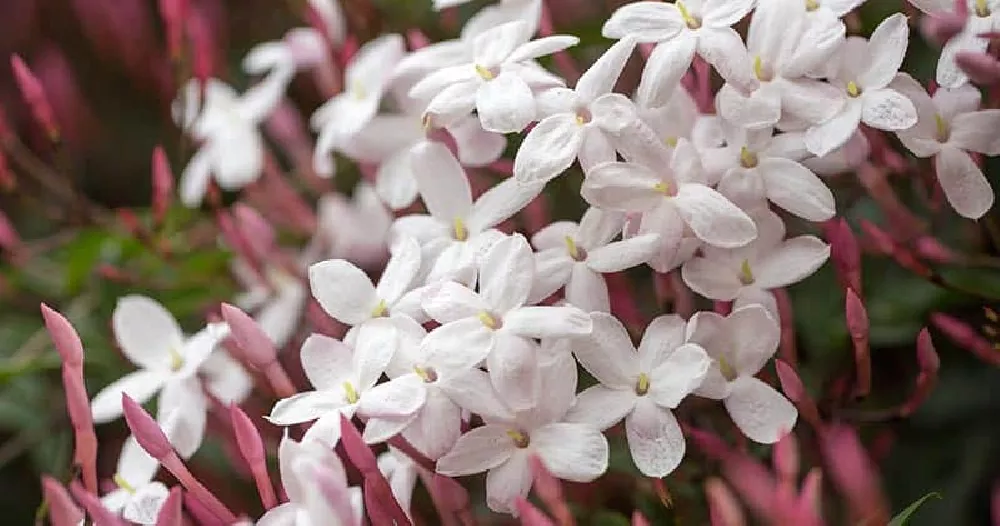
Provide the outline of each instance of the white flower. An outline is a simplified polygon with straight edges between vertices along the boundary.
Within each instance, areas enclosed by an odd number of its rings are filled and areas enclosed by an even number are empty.
[[[633,460],[640,471],[646,476],[658,478],[666,476],[678,466],[685,454],[685,442],[679,424],[671,412],[687,395],[700,385],[709,368],[710,358],[698,344],[685,343],[685,322],[677,315],[659,316],[647,328],[637,353],[626,330],[615,317],[602,313],[593,313],[594,331],[590,337],[576,339],[572,348],[582,366],[601,383],[581,392],[566,417],[568,421],[588,423],[604,431],[625,418],[626,435]]]
[[[933,157],[938,179],[950,204],[963,217],[977,219],[985,215],[994,203],[994,193],[982,171],[968,154],[968,151],[991,155],[1000,155],[1000,142],[996,132],[1000,127],[1000,110],[979,110],[981,95],[978,89],[968,85],[951,90],[940,87],[932,99],[919,83],[907,74],[900,74],[891,86],[912,100],[917,109],[919,119],[915,127],[897,134],[903,144],[918,157]]]
[[[968,8],[968,19],[962,31],[946,43],[943,49],[937,66],[936,81],[942,87],[951,89],[960,87],[968,83],[968,77],[956,63],[956,55],[963,52],[982,53],[988,49],[989,40],[978,35],[1000,30],[1000,0],[967,0]],[[913,5],[928,15],[951,11],[955,5],[955,0],[909,0]]]
[[[744,210],[750,210],[762,206],[768,201],[795,215],[811,221],[824,221],[834,217],[836,204],[832,192],[821,179],[798,161],[809,155],[804,149],[803,134],[795,132],[773,135],[770,128],[748,130],[725,124],[726,145],[720,148],[704,150],[703,158],[714,165],[709,169],[715,171],[722,169],[723,176],[717,187],[718,191]]]
[[[278,453],[281,479],[288,501],[267,511],[257,522],[257,526],[361,526],[364,515],[361,488],[349,487],[341,459],[327,447],[310,441],[295,442],[286,435],[281,440]]]
[[[590,425],[564,422],[563,417],[573,402],[576,385],[576,364],[570,355],[564,355],[539,371],[547,389],[534,406],[525,411],[515,412],[508,409],[491,393],[488,383],[480,392],[478,412],[487,424],[461,436],[453,449],[436,463],[437,472],[449,476],[461,476],[487,471],[486,483],[487,505],[495,511],[513,513],[515,499],[529,494],[533,479],[530,467],[530,456],[537,455],[552,474],[562,479],[578,482],[589,482],[604,474],[608,464],[608,443],[602,433]]]
[[[686,89],[677,89],[665,105],[658,107],[651,107],[648,103],[637,96],[638,113],[643,122],[653,130],[664,144],[672,148],[676,146],[680,139],[693,140],[699,122],[702,118],[694,99]]]
[[[310,67],[323,58],[327,51],[326,44],[321,35],[311,28],[297,28],[289,31],[282,40],[259,44],[249,51],[242,62],[243,69],[250,75],[264,75],[264,78],[248,89],[243,95],[244,105],[249,113],[261,115],[270,115],[284,96],[289,84],[298,69]]]
[[[805,279],[822,266],[830,256],[830,247],[818,238],[806,235],[784,240],[785,230],[783,222],[776,214],[765,209],[752,212],[758,231],[758,238],[745,247],[733,249],[721,249],[707,246],[702,248],[702,254],[686,262],[682,268],[683,281],[693,290],[704,297],[720,301],[761,296],[760,291],[784,287]]]
[[[209,79],[204,86],[204,101],[200,98],[201,88],[200,81],[190,80],[173,105],[175,121],[202,143],[183,171],[179,189],[181,201],[190,208],[199,205],[212,178],[225,190],[237,190],[258,179],[262,171],[264,155],[263,143],[258,127],[272,107],[267,102],[250,95],[262,95],[269,100],[273,94],[266,91],[249,92],[241,98],[231,87],[216,79]]]
[[[638,119],[633,105],[627,98],[611,92],[635,46],[635,39],[624,38],[613,45],[580,77],[574,90],[555,88],[541,95],[538,101],[546,116],[526,136],[515,157],[514,178],[525,183],[544,183],[556,177],[572,165],[578,157],[585,171],[598,163],[615,160],[615,150],[611,136]]]
[[[374,188],[369,184],[362,182],[356,187],[350,201],[339,193],[328,193],[321,197],[317,206],[317,228],[309,247],[305,251],[308,260],[313,262],[329,259],[345,259],[361,266],[368,267],[382,264],[386,258],[389,232],[393,219],[391,214],[382,203]]]
[[[756,0],[679,0],[674,3],[647,1],[630,3],[620,7],[604,25],[602,33],[606,38],[622,38],[629,36],[642,43],[658,43],[647,63],[638,89],[639,97],[653,107],[664,106],[688,69],[696,52],[716,69],[726,81],[745,91],[753,89],[757,84],[746,56],[747,52],[740,35],[730,27],[746,16],[754,6]]]
[[[266,268],[267,283],[264,283],[244,260],[236,260],[232,266],[235,277],[242,283],[246,290],[235,299],[235,304],[243,310],[254,313],[253,317],[278,350],[282,349],[293,335],[301,320],[307,296],[307,290],[301,280],[274,264]]]
[[[908,45],[909,30],[906,17],[901,13],[896,13],[883,21],[876,29],[869,40],[853,37],[846,39],[833,63],[833,77],[828,81],[843,90],[846,103],[838,114],[823,123],[809,129],[804,140],[809,151],[818,156],[824,156],[847,142],[861,122],[875,128],[891,131],[905,130],[917,123],[917,115],[913,103],[899,92],[888,87],[899,69]]]
[[[492,228],[519,212],[541,193],[543,186],[538,184],[523,184],[511,178],[496,185],[473,202],[470,183],[462,167],[445,146],[435,142],[424,142],[413,147],[411,161],[421,196],[430,215],[410,215],[398,219],[392,227],[395,232],[411,235],[420,241],[431,268],[425,282],[432,283],[445,279],[452,279],[470,285],[474,284],[482,255],[504,235]]]
[[[717,103],[720,114],[732,123],[746,127],[765,127],[775,125],[785,116],[811,124],[823,122],[839,112],[844,103],[837,88],[824,82],[805,78],[810,72],[818,69],[830,59],[844,40],[845,26],[832,12],[822,16],[809,11],[802,0],[768,0],[755,9],[749,29],[747,43],[751,68],[760,86],[746,94],[727,82],[718,93]]]
[[[542,387],[537,372],[537,345],[531,339],[586,334],[591,331],[591,321],[587,314],[575,307],[525,307],[534,280],[535,268],[531,250],[523,236],[516,234],[496,243],[483,258],[478,294],[454,282],[446,282],[429,288],[424,296],[423,307],[428,315],[443,325],[428,336],[423,344],[441,353],[462,355],[473,364],[486,358],[492,381],[509,406],[517,410],[529,407]]]
[[[472,43],[472,62],[438,70],[416,84],[410,91],[411,96],[420,99],[431,99],[425,114],[431,123],[437,126],[446,126],[469,114],[475,109],[485,130],[500,133],[519,132],[535,119],[536,111],[534,91],[561,85],[561,81],[534,64],[533,60],[575,45],[579,38],[568,36],[555,36],[529,41],[531,35],[529,26],[523,21],[514,21],[491,29],[476,37]]]
[[[610,312],[610,306],[608,290],[602,273],[618,272],[648,261],[657,250],[659,239],[658,234],[650,234],[615,242],[611,240],[621,232],[623,215],[591,207],[582,217],[579,225],[568,221],[552,223],[533,236],[532,243],[539,252],[535,256],[535,280],[528,303],[537,303],[564,286],[566,302],[587,312],[595,311]]]
[[[792,430],[797,419],[797,410],[785,397],[770,386],[754,377],[774,354],[780,339],[780,329],[777,323],[761,305],[750,305],[735,309],[727,318],[710,311],[697,312],[687,325],[687,341],[702,346],[713,360],[710,368],[702,384],[695,392],[698,396],[721,400],[737,427],[750,439],[760,443],[772,444]]]
[[[402,58],[405,52],[404,39],[399,35],[391,34],[382,36],[365,44],[352,59],[345,72],[345,90],[328,101],[315,111],[310,120],[311,127],[319,132],[314,157],[314,168],[318,174],[329,176],[333,174],[334,168],[330,158],[330,152],[345,140],[363,128],[376,114],[381,100],[390,83],[394,67]]]
[[[305,435],[305,439],[315,439],[331,447],[340,439],[341,414],[349,418],[353,416],[361,399],[375,384],[390,361],[398,345],[399,337],[395,325],[387,319],[374,319],[363,325],[357,333],[353,348],[335,339],[318,334],[311,335],[302,346],[300,357],[303,369],[310,382],[316,390],[304,392],[278,401],[272,409],[268,420],[277,425],[285,426],[317,420]]]
[[[134,437],[129,436],[123,446],[117,464],[116,472],[113,478],[117,488],[101,497],[102,504],[111,511],[119,514],[128,521],[145,525],[156,524],[159,511],[170,491],[162,483],[153,481],[160,464],[141,448]],[[172,433],[168,424],[164,429],[168,436]]]

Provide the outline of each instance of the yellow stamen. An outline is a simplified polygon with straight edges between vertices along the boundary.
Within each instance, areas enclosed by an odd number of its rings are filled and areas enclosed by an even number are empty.
[[[578,247],[573,238],[567,235],[564,239],[569,255],[574,259],[578,259],[579,253]]]
[[[675,4],[688,28],[693,30],[701,28],[701,21],[696,18],[692,16],[684,4],[681,0],[677,0]]]
[[[348,403],[353,404],[358,402],[359,396],[356,390],[353,385],[349,382],[344,382],[342,385],[345,393],[345,397]]]
[[[850,81],[847,85],[846,89],[849,96],[853,98],[859,97],[861,93],[861,89],[860,88],[855,81]]]
[[[171,371],[176,372],[182,368],[184,364],[184,360],[182,355],[174,347],[170,347],[168,351],[170,359],[170,367]]]
[[[528,435],[518,430],[508,430],[507,434],[511,439],[516,447],[521,448],[526,448],[530,444],[530,440]]]
[[[431,114],[424,114],[421,120],[422,127],[425,133],[431,130],[433,126]]]
[[[734,381],[738,377],[738,373],[729,361],[724,358],[720,357],[718,360],[720,371],[723,377],[728,381]]]
[[[453,221],[453,238],[458,241],[466,241],[468,238],[468,231],[465,225],[463,219],[456,217]]]
[[[497,76],[487,68],[477,64],[476,63],[475,68],[476,73],[484,80],[489,81],[493,80]]]
[[[351,84],[351,92],[354,98],[360,100],[367,98],[367,91],[362,83],[356,81]]]
[[[136,489],[126,481],[122,475],[118,473],[116,473],[113,478],[116,485],[128,493],[133,495],[136,493]]]
[[[990,16],[991,12],[986,0],[976,0],[975,5],[975,11],[976,15],[982,18],[986,18]]]
[[[498,322],[494,316],[487,312],[483,311],[478,314],[479,319],[483,325],[492,330],[496,330],[499,326]]]
[[[636,394],[640,396],[644,396],[648,393],[650,386],[650,381],[648,375],[645,373],[640,373],[635,389]]]
[[[426,368],[418,366],[414,366],[414,372],[426,383],[431,383],[436,381],[438,377],[436,371],[432,368]]]
[[[754,57],[753,70],[755,75],[758,80],[771,80],[769,79],[765,79],[762,57],[758,55]]]
[[[756,168],[758,164],[759,160],[757,155],[745,146],[741,148],[740,155],[740,162],[742,167],[748,169]]]
[[[670,196],[670,185],[665,182],[658,182],[653,186],[653,190],[658,193],[660,193],[666,196]]]
[[[676,147],[679,142],[679,138],[675,136],[670,136],[665,139],[664,142],[667,146],[672,148]]]
[[[750,264],[748,260],[744,259],[741,265],[740,270],[740,275],[739,279],[743,285],[749,285],[754,284],[755,280]]]
[[[576,117],[576,121],[577,125],[582,126],[586,124],[586,120],[583,115],[577,114]]]
[[[948,141],[950,137],[950,127],[947,121],[939,114],[935,114],[935,119],[937,140],[943,143]]]
[[[376,307],[371,311],[371,318],[378,318],[385,317],[388,312],[388,306],[384,300],[380,300]]]
[[[820,3],[816,0],[806,0],[805,2],[806,10],[810,12],[815,11],[820,8]]]

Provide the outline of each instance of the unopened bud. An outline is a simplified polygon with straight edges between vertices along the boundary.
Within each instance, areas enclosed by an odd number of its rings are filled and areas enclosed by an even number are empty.
[[[79,482],[74,480],[70,484],[70,492],[75,499],[86,511],[96,525],[105,526],[126,526],[126,523],[107,508],[96,495],[87,491]]]
[[[85,516],[82,510],[80,510],[64,486],[59,482],[53,478],[47,475],[42,475],[42,482],[43,493],[49,508],[49,518],[52,526],[76,526],[84,521]]]
[[[518,510],[520,522],[523,526],[555,526],[555,523],[551,520],[540,510],[523,497],[518,496],[515,501],[516,510]]]
[[[140,446],[151,456],[162,463],[166,459],[173,454],[174,450],[167,437],[155,419],[127,394],[122,393],[122,404],[125,420]]]
[[[162,146],[157,146],[154,151],[152,159],[152,207],[155,224],[161,224],[169,208],[173,197],[174,177],[167,156]]]
[[[870,326],[866,309],[862,301],[852,289],[848,289],[846,294],[845,309],[845,315],[854,350],[856,369],[856,385],[854,395],[858,397],[866,396],[871,390],[871,362],[869,342],[869,334]]]
[[[175,487],[170,490],[169,496],[165,499],[159,512],[155,526],[183,526],[183,493],[181,487]]]
[[[189,0],[159,0],[159,10],[164,23],[168,50],[171,60],[177,61],[182,57],[184,42],[184,29],[189,7]]]
[[[957,53],[955,59],[956,63],[959,67],[974,83],[989,86],[1000,82],[1000,61],[998,61],[988,54],[976,52],[964,51]]]
[[[65,366],[74,368],[82,367],[84,358],[82,343],[76,331],[65,317],[43,303],[40,307],[46,328]]]
[[[60,132],[53,109],[42,85],[37,77],[17,54],[12,54],[11,63],[16,83],[34,118],[46,133],[49,139],[54,143],[60,141]]]
[[[736,498],[725,483],[717,478],[709,478],[705,484],[706,497],[709,508],[711,526],[744,526],[746,522],[743,512]]]
[[[247,361],[259,369],[265,369],[268,365],[276,360],[277,352],[270,339],[256,321],[240,309],[224,302],[221,307],[222,316],[231,329],[232,335],[242,350]]]
[[[995,366],[1000,366],[1000,353],[983,337],[969,325],[953,317],[940,313],[933,313],[930,321],[942,332],[958,346],[971,352],[982,360]]]

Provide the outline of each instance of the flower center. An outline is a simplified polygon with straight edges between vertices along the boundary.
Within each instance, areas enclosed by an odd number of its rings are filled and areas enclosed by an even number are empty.
[[[490,81],[496,78],[496,73],[490,69],[478,64],[474,65],[476,73],[485,81]]]
[[[764,65],[762,57],[758,55],[754,59],[753,70],[757,79],[763,82],[770,82],[774,76],[770,68],[769,68]]]
[[[125,479],[120,473],[116,473],[113,478],[113,480],[117,486],[131,495],[133,495],[136,493],[136,489],[130,484]]]
[[[991,16],[991,11],[987,3],[987,0],[976,0],[975,5],[975,11],[976,15],[982,18],[987,18]]]
[[[587,257],[587,253],[585,249],[577,244],[573,238],[569,236],[565,236],[565,242],[567,247],[567,251],[571,258],[576,261],[585,261]]]
[[[949,124],[941,114],[935,114],[936,133],[936,137],[939,142],[946,143],[950,138],[950,128]]]
[[[852,98],[858,98],[862,94],[862,90],[855,81],[851,81],[847,83],[846,90],[848,95]]]
[[[592,114],[588,108],[581,108],[576,111],[576,121],[578,125],[582,126],[587,124],[591,122],[593,117]]]
[[[497,330],[502,327],[502,323],[501,319],[493,314],[486,311],[483,311],[478,314],[479,321],[480,320],[484,326],[492,330]]]
[[[653,191],[661,194],[665,197],[671,197],[675,195],[673,188],[670,183],[661,181],[653,185]]]
[[[650,386],[650,379],[646,373],[640,373],[635,388],[635,393],[639,396],[644,396],[648,393]]]
[[[184,360],[183,356],[179,353],[177,349],[171,346],[168,351],[170,360],[170,368],[172,372],[176,372],[183,368],[184,364]]]
[[[345,394],[345,398],[349,404],[353,404],[357,403],[359,399],[359,395],[353,385],[349,382],[344,382],[342,385]]]
[[[415,366],[413,371],[426,383],[432,383],[438,380],[438,375],[435,369],[431,367],[427,367]]]
[[[678,145],[679,141],[679,138],[675,136],[669,136],[664,139],[664,143],[669,147],[674,148]]]
[[[758,167],[759,159],[756,153],[753,152],[745,146],[741,148],[740,155],[740,163],[743,168],[748,169],[752,169]]]
[[[738,373],[731,363],[724,357],[720,357],[718,361],[720,372],[725,379],[730,382],[734,381],[738,377]]]
[[[468,230],[464,222],[461,218],[456,217],[453,221],[452,236],[456,241],[460,241],[465,242],[468,238]]]
[[[388,306],[384,300],[380,300],[376,307],[371,311],[371,318],[377,318],[386,317],[388,314]]]
[[[512,430],[507,430],[507,434],[511,439],[514,444],[517,448],[523,449],[528,447],[530,443],[530,439],[527,433],[525,433],[519,430]]]
[[[805,0],[806,11],[811,12],[818,10],[820,8],[820,4],[818,0]]]
[[[350,92],[354,99],[359,100],[364,100],[368,94],[364,84],[359,81],[353,81],[350,87]]]
[[[755,280],[749,261],[746,259],[744,259],[741,265],[739,278],[742,285],[747,286],[752,285],[755,281]]]
[[[683,1],[679,0],[675,4],[688,28],[694,31],[702,27],[702,21],[697,17],[692,15],[688,10]]]

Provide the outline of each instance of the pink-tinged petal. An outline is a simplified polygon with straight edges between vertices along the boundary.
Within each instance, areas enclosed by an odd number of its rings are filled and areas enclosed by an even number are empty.
[[[746,526],[746,520],[738,500],[721,480],[716,478],[711,478],[706,482],[705,489],[712,526]]]
[[[848,142],[857,129],[862,117],[863,104],[861,100],[855,99],[849,99],[840,113],[825,122],[810,128],[806,133],[805,141],[808,149],[811,153],[820,157],[824,157]]]
[[[867,68],[857,79],[858,84],[864,89],[869,90],[883,88],[891,82],[901,65],[906,52],[909,40],[909,28],[906,16],[901,13],[895,13],[881,22],[870,37],[868,44],[868,50],[870,58]]]
[[[704,28],[699,31],[698,44],[698,54],[715,68],[723,79],[732,84],[738,89],[749,91],[759,86],[751,66],[752,63],[742,39],[736,31],[729,27],[723,28]]]
[[[724,330],[728,333],[729,339],[736,345],[728,351],[732,353],[730,364],[738,374],[747,376],[756,374],[774,354],[780,341],[780,327],[775,318],[769,313],[767,309],[759,305],[749,305],[735,310],[725,319]]]
[[[439,383],[439,387],[446,396],[467,411],[480,415],[487,421],[506,421],[514,418],[500,399],[493,386],[487,373],[478,369],[472,369],[463,374],[454,375]]]
[[[610,314],[596,312],[591,314],[593,329],[590,335],[575,339],[571,348],[582,366],[604,385],[616,389],[633,389],[639,374],[639,356],[633,346],[627,331],[618,319]]]
[[[530,203],[539,196],[544,188],[544,182],[531,183],[522,181],[512,177],[501,182],[479,196],[468,219],[468,228],[472,231],[482,232],[492,228],[520,212]],[[476,238],[482,238],[482,234]]]
[[[275,425],[284,426],[308,422],[330,414],[339,412],[348,405],[341,393],[334,391],[308,391],[303,393],[299,393],[290,398],[279,400],[272,409],[267,419]]]
[[[421,343],[421,353],[437,363],[479,363],[493,350],[496,344],[494,331],[483,325],[482,321],[477,318],[467,318],[445,324],[431,332]]]
[[[462,414],[461,408],[439,390],[435,389],[429,389],[425,405],[418,414],[417,418],[405,429],[403,435],[418,451],[432,460],[436,460],[448,452],[453,446],[461,434]]]
[[[613,389],[600,385],[594,385],[579,393],[574,403],[565,417],[565,422],[586,424],[602,431],[614,426],[629,414],[640,400],[633,389]]]
[[[525,338],[508,334],[499,334],[496,339],[496,346],[487,358],[487,367],[493,385],[500,396],[513,411],[521,411],[529,409],[537,404],[541,388],[541,379],[538,368],[536,344]]]
[[[747,128],[756,128],[773,125],[780,120],[782,109],[782,91],[771,84],[763,85],[749,95],[742,94],[738,89],[727,83],[718,92],[716,101],[719,112],[726,120],[736,125]]]
[[[531,249],[523,235],[515,234],[501,240],[492,246],[483,258],[479,274],[479,287],[481,296],[494,315],[501,315],[524,304],[530,291],[534,277],[534,258]]]
[[[507,433],[508,429],[504,426],[494,425],[488,425],[471,430],[461,436],[450,451],[438,460],[436,467],[438,473],[448,476],[461,476],[473,474],[492,469],[504,463],[514,455],[516,448],[511,438]]]
[[[797,419],[797,410],[785,397],[768,385],[752,377],[742,377],[731,383],[732,391],[724,401],[726,409],[739,429],[750,439],[762,444],[773,444],[793,428]]]
[[[830,255],[830,246],[814,236],[801,236],[784,241],[778,246],[762,255],[752,268],[754,279],[754,285],[763,289],[781,288],[798,282],[810,276],[826,263]]]
[[[961,149],[993,156],[1000,155],[1000,139],[994,131],[1000,128],[1000,110],[983,110],[958,115],[951,121],[951,133],[949,144]]]
[[[363,271],[346,260],[336,259],[317,263],[308,268],[309,280],[313,295],[328,314],[334,318],[348,325],[356,325],[370,318],[379,303],[375,288],[370,279]]]
[[[579,153],[584,137],[583,126],[578,123],[576,114],[560,113],[544,119],[530,131],[524,140],[515,158],[514,173],[515,179],[527,185],[544,183],[556,177],[571,166]]]
[[[569,278],[566,283],[565,298],[568,304],[585,312],[610,312],[610,300],[607,285],[602,275],[581,264],[574,264]]]
[[[635,38],[629,36],[625,36],[610,47],[578,80],[575,90],[581,101],[588,103],[592,102],[601,96],[611,92],[634,49],[636,44]]]
[[[649,168],[633,163],[610,162],[598,165],[589,171],[581,189],[581,195],[591,205],[602,209],[625,212],[641,212],[653,209],[664,202],[665,196],[656,186],[663,183],[660,177]]]
[[[415,145],[411,151],[411,163],[422,198],[429,212],[436,218],[444,222],[450,222],[456,219],[465,219],[472,209],[471,190],[467,176],[459,163],[444,144],[436,142],[424,141]]]
[[[352,369],[359,383],[356,388],[363,390],[369,388],[375,384],[388,366],[400,344],[399,330],[395,320],[391,318],[377,318],[368,321],[359,327],[354,345],[355,349],[352,361],[353,365]]]
[[[670,410],[660,407],[647,398],[641,398],[633,410],[625,420],[626,436],[633,461],[640,472],[649,477],[660,478],[667,476],[680,464],[686,450],[686,443],[678,423]]]
[[[891,131],[907,130],[918,123],[918,115],[915,106],[908,98],[896,91],[888,88],[865,92],[862,97],[862,122],[874,128]]]
[[[171,351],[178,353],[182,351],[184,338],[182,330],[172,315],[159,303],[147,297],[135,295],[119,298],[112,316],[112,326],[119,346],[126,357],[135,364],[144,368],[164,370],[171,362]]]
[[[505,71],[492,80],[485,83],[477,92],[476,101],[477,112],[484,129],[491,132],[500,133],[516,133],[522,131],[534,120],[536,111],[534,98],[531,90],[521,77],[514,73]]]
[[[743,285],[740,280],[737,272],[725,263],[717,260],[700,257],[695,257],[682,265],[682,278],[689,287],[697,293],[707,298],[722,301],[731,301],[736,297]]]
[[[806,167],[794,161],[775,157],[761,160],[758,169],[764,180],[767,198],[774,203],[787,211],[810,221],[824,221],[833,217],[836,212],[836,203],[832,192],[821,179]]]
[[[533,480],[529,462],[530,458],[526,450],[514,450],[505,462],[491,469],[486,478],[486,501],[489,508],[494,511],[502,513],[512,513],[516,508],[515,503],[517,499],[526,497],[530,490]],[[509,444],[510,438],[505,435]]]
[[[655,254],[660,245],[660,237],[657,233],[644,234],[597,248],[589,252],[585,265],[594,272],[605,273],[617,272],[628,269],[649,261]]]
[[[680,187],[674,203],[684,221],[699,239],[709,244],[723,248],[734,248],[744,246],[757,237],[756,226],[750,217],[719,193],[707,186],[696,184],[685,184]]]
[[[485,166],[500,158],[506,146],[506,138],[502,135],[485,131],[478,118],[471,116],[451,125],[448,129],[456,143],[458,151],[458,159],[464,166]]]
[[[303,344],[300,353],[300,358],[303,369],[310,383],[317,389],[339,389],[344,381],[348,379],[351,375],[354,351],[348,346],[339,340],[317,333],[309,336]]]
[[[556,307],[543,306],[539,307],[521,307],[506,314],[503,319],[503,331],[529,338],[563,337],[589,334],[592,329],[592,322],[587,313],[576,307]]]
[[[663,363],[678,348],[685,343],[686,321],[678,315],[672,314],[659,316],[650,322],[646,329],[638,348],[640,369],[648,373]]]
[[[373,387],[362,394],[358,404],[358,412],[363,416],[383,418],[395,418],[413,415],[423,407],[427,396],[427,388],[422,379],[415,374],[408,374]]]
[[[711,361],[703,348],[696,344],[684,344],[672,352],[654,369],[649,373],[649,396],[658,406],[674,409],[687,395],[700,386],[710,367]]]
[[[447,281],[439,284],[430,286],[423,294],[422,307],[430,317],[439,322],[446,324],[466,318],[477,316],[481,312],[488,311],[490,307],[479,294],[464,286],[452,281]]]
[[[971,219],[978,219],[985,215],[992,207],[994,203],[994,193],[986,177],[968,154],[956,148],[945,146],[934,159],[938,180],[949,203],[961,216]]]
[[[112,421],[122,415],[121,400],[123,393],[142,403],[150,399],[164,384],[167,380],[167,376],[159,372],[149,371],[136,371],[125,376],[107,386],[96,394],[91,403],[91,411],[94,422],[98,424]]]
[[[564,286],[569,281],[577,263],[567,254],[567,250],[564,246],[535,253],[535,276],[530,293],[527,300],[527,304],[536,304],[548,297]]]
[[[602,34],[605,38],[618,39],[628,36],[632,36],[640,43],[652,43],[666,41],[677,35],[684,27],[684,21],[676,7],[668,3],[649,1],[641,1],[624,5],[616,10],[603,26]]]
[[[678,37],[658,44],[649,57],[642,74],[640,82],[636,92],[636,100],[639,105],[648,108],[659,108],[668,104],[681,79],[690,67],[698,44],[698,39],[688,32],[682,32]]]
[[[590,482],[604,474],[607,469],[609,450],[607,441],[601,432],[588,425],[567,423],[555,423],[533,430],[530,434],[530,446],[539,456],[548,470],[558,478],[576,482]]]

